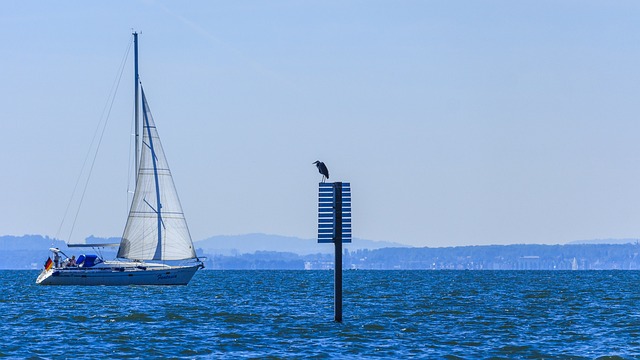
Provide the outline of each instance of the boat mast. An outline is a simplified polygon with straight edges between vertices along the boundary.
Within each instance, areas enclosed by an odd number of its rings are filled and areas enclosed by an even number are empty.
[[[139,108],[139,85],[138,62],[138,33],[133,31],[134,41],[134,75],[135,97],[135,172],[136,184],[137,182],[137,175],[139,168]]]

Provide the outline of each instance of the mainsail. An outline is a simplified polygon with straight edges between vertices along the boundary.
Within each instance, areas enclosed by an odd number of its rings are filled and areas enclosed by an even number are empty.
[[[136,260],[178,260],[191,259],[196,257],[192,241],[173,180],[142,86],[143,133],[136,187],[129,214],[117,257]]]

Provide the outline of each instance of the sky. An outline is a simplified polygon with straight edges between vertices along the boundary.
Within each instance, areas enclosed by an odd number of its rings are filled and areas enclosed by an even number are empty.
[[[40,234],[77,242],[90,235],[106,237],[122,236],[131,197],[130,150],[133,115],[133,64],[129,55],[111,108],[110,91],[117,82],[124,56],[130,47],[132,28],[140,33],[140,68],[141,80],[169,162],[193,239],[258,232],[313,239],[317,232],[317,189],[321,176],[312,163],[319,159],[328,165],[332,181],[351,182],[354,237],[430,247],[521,243],[560,244],[577,240],[640,237],[640,5],[635,1],[279,1],[5,1],[0,4],[0,61],[0,235]],[[87,187],[80,174],[84,164],[93,164],[90,148],[97,128],[98,139],[108,111],[108,119]],[[79,212],[77,199],[85,193]]]

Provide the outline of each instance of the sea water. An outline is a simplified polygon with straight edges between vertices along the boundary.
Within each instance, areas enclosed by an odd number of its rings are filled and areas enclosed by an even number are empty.
[[[344,271],[343,323],[333,322],[333,271],[208,271],[197,272],[188,286],[126,286],[122,287],[38,286],[35,282],[38,271],[0,271],[2,290],[0,294],[0,358],[239,358],[289,357],[304,358],[520,358],[640,358],[640,271]]]

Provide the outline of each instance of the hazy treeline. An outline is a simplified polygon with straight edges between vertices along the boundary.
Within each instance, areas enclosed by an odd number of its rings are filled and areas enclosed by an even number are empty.
[[[579,244],[557,245],[534,245],[528,244],[508,245],[470,246],[434,248],[425,247],[421,248],[395,247],[370,250],[364,249],[345,251],[343,255],[343,269],[359,269],[452,270],[609,270],[613,269],[628,270],[640,269],[640,244]],[[206,269],[283,269],[300,270],[333,269],[334,254],[319,254],[302,255],[291,252],[273,251],[257,251],[250,253],[229,255],[209,254],[198,248],[197,255],[205,257]],[[38,235],[4,236],[0,237],[0,269],[40,269],[50,254],[48,250],[51,246],[66,249],[65,242]],[[105,258],[114,258],[115,249],[103,250]],[[92,249],[88,248],[82,250],[91,253]]]
[[[559,245],[524,245],[513,245],[470,246],[437,248],[387,248],[372,250],[345,251],[343,255],[343,268],[348,269],[375,269],[386,270],[390,269],[475,270],[607,270],[615,269],[628,270],[640,269],[640,260],[638,256],[640,248],[637,244]],[[318,254],[301,256],[293,253],[271,252],[257,252],[252,254],[245,254],[234,256],[224,256],[218,255],[208,258],[206,262],[209,269],[333,269],[333,254]]]

